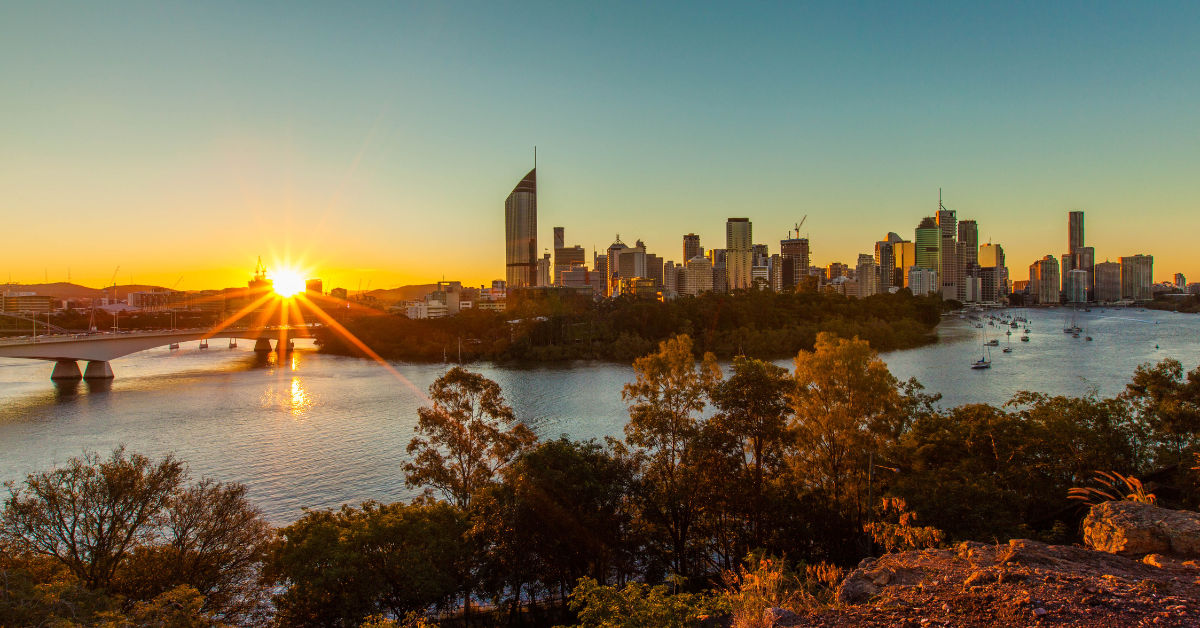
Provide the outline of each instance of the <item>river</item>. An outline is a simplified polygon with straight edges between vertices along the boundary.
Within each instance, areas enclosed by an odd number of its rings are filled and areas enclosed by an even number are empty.
[[[372,499],[387,502],[410,498],[415,492],[405,487],[402,468],[423,392],[448,365],[391,363],[394,372],[370,360],[319,354],[309,343],[297,341],[297,350],[282,363],[255,355],[246,343],[234,350],[215,342],[205,351],[190,343],[178,350],[153,349],[111,362],[117,379],[102,384],[50,382],[51,363],[0,358],[0,480],[16,480],[90,449],[105,452],[119,445],[156,457],[169,452],[188,462],[193,476],[246,483],[253,499],[276,525],[296,520],[305,508],[325,508]],[[1136,365],[1172,357],[1195,369],[1200,351],[1200,316],[1146,310],[1096,308],[1078,315],[1094,342],[1062,333],[1069,310],[1019,310],[1031,320],[1031,342],[1019,342],[1019,330],[990,326],[978,330],[970,320],[948,319],[939,326],[938,344],[882,355],[897,378],[915,377],[931,392],[942,392],[944,407],[970,402],[1002,403],[1019,389],[1078,396],[1094,389],[1104,396],[1120,393]],[[620,390],[632,377],[631,366],[607,361],[512,365],[474,364],[469,367],[498,382],[518,417],[535,425],[542,437],[600,438],[621,435],[628,414]],[[982,332],[1002,342],[992,350],[993,368],[976,372],[968,366],[982,354]],[[1011,340],[1013,353],[1001,353]]]

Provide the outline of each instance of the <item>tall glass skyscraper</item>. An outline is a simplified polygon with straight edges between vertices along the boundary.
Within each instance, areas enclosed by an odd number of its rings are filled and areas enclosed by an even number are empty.
[[[506,279],[508,288],[535,287],[538,282],[537,235],[536,168],[528,173],[516,186],[505,201],[506,259]]]

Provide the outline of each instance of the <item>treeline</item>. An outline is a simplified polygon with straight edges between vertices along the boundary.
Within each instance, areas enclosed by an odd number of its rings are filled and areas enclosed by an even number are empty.
[[[658,343],[678,334],[691,336],[697,356],[710,351],[721,359],[741,355],[760,358],[777,358],[812,349],[820,332],[831,332],[843,337],[860,337],[880,351],[915,347],[931,341],[944,304],[937,297],[915,297],[907,290],[860,299],[822,292],[777,293],[754,290],[680,298],[665,302],[627,297],[597,302],[579,298],[513,301],[508,312],[464,311],[453,317],[420,321],[379,313],[351,318],[343,323],[348,331],[377,353],[386,358],[416,361],[457,361],[461,352],[463,362],[481,359],[496,360],[633,359],[653,351]],[[322,351],[348,355],[357,354],[357,347],[331,327],[321,331]]]
[[[1200,313],[1200,295],[1192,294],[1182,298],[1168,298],[1167,295],[1160,294],[1153,300],[1145,303],[1144,307],[1151,309],[1177,312],[1184,313]]]
[[[0,552],[6,577],[0,625],[97,625],[103,612],[138,621],[164,621],[165,612],[178,625],[261,622],[262,599],[270,597],[269,622],[280,627],[418,624],[430,617],[454,625],[695,625],[699,616],[718,612],[762,618],[762,582],[788,582],[797,589],[791,594],[826,601],[843,569],[867,555],[965,540],[995,542],[1024,537],[1060,544],[1078,540],[1078,523],[1086,507],[1067,498],[1072,487],[1094,487],[1097,470],[1142,478],[1145,485],[1114,488],[1154,493],[1161,506],[1195,508],[1200,498],[1194,469],[1200,451],[1200,369],[1187,373],[1174,359],[1138,368],[1124,393],[1108,399],[1019,393],[1004,407],[970,404],[942,411],[916,381],[899,382],[865,341],[821,334],[790,371],[753,358],[735,358],[730,373],[719,367],[714,354],[696,360],[694,342],[682,335],[660,343],[657,351],[634,361],[636,380],[623,388],[630,417],[622,440],[542,440],[512,413],[498,384],[462,368],[452,368],[429,388],[430,405],[420,409],[406,464],[395,471],[423,495],[410,502],[313,511],[264,539],[260,519],[236,488],[203,482],[188,488],[175,471],[117,452],[109,462],[92,457],[12,486],[3,514]],[[92,539],[88,512],[146,513],[139,524],[119,524],[95,539],[127,539],[121,548]],[[246,571],[215,584],[203,574],[225,573],[212,567],[234,558],[255,563],[256,579]],[[126,507],[125,495],[161,495],[144,509]],[[158,491],[112,490],[109,486],[162,486]],[[191,608],[196,624],[183,624],[177,615]],[[213,542],[199,542],[198,530],[213,530]]]

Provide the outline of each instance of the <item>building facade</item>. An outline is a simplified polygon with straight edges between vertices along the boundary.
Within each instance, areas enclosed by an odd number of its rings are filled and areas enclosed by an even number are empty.
[[[1095,265],[1095,300],[1101,302],[1115,302],[1121,300],[1121,267],[1119,263],[1106,261]]]
[[[752,234],[752,224],[748,218],[728,218],[726,225],[726,279],[727,291],[749,289],[752,285],[752,269],[754,265],[754,250]]]
[[[506,257],[506,280],[509,288],[536,287],[538,280],[537,230],[536,167],[528,173],[516,186],[505,201]]]
[[[1153,283],[1153,256],[1149,255],[1138,254],[1119,258],[1121,269],[1121,298],[1137,301],[1148,301],[1153,299],[1152,287]]]

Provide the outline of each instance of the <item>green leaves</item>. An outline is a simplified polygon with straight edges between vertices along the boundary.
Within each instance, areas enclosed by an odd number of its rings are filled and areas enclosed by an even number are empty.
[[[590,578],[582,578],[572,593],[570,607],[577,612],[581,628],[689,628],[697,626],[710,616],[729,612],[729,602],[724,596],[701,593],[684,593],[672,594],[666,585],[653,586],[637,583],[628,583],[624,587],[602,586]]]

